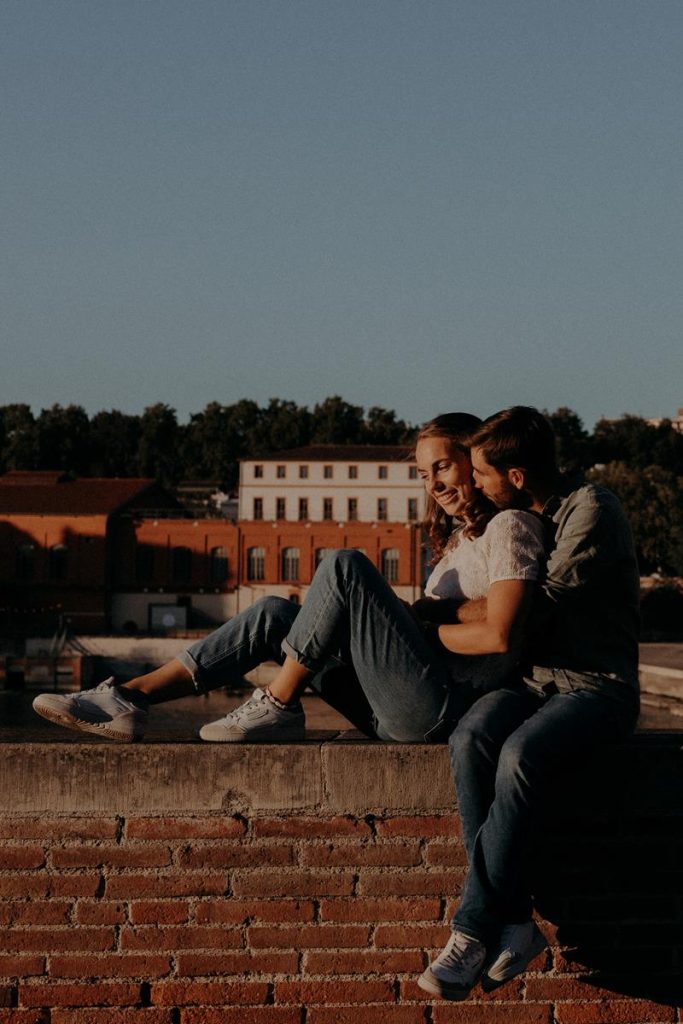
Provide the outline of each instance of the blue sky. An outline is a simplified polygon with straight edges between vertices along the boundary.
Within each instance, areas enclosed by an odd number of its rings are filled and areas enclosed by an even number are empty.
[[[512,403],[574,407],[590,427],[601,414],[672,415],[683,402],[682,286],[683,92],[683,5],[677,0],[538,0],[186,0],[6,0],[0,8],[3,162],[1,326],[4,355],[0,403],[25,401],[38,410],[56,402],[136,412],[159,400],[172,405],[183,419],[211,402],[276,396],[310,405],[334,393],[363,406],[385,405],[415,423],[454,407],[485,414]]]

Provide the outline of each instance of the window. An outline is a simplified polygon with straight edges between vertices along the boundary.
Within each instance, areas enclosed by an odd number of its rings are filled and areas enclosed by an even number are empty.
[[[265,579],[265,559],[266,553],[264,547],[253,547],[248,549],[247,556],[247,577],[248,581],[261,581]]]
[[[414,464],[409,467],[408,475],[410,480],[416,480],[418,477],[417,467]]]
[[[298,517],[299,521],[308,520],[308,498],[299,498],[299,506]]]
[[[379,498],[377,502],[377,521],[386,521],[388,517],[387,511],[388,501],[386,498]]]
[[[333,498],[323,498],[323,520],[333,520]]]
[[[315,551],[315,568],[317,569],[324,557],[334,549],[328,548],[317,548]]]
[[[399,574],[399,553],[398,549],[393,548],[391,549],[384,549],[381,553],[381,572],[389,583],[394,584],[398,582]]]
[[[288,547],[283,549],[282,554],[282,580],[285,582],[293,582],[299,580],[300,548]]]
[[[388,478],[388,468],[385,464],[378,467],[378,478],[384,480]]]
[[[416,521],[418,517],[418,502],[417,498],[409,498],[407,502],[407,519],[410,521]]]
[[[357,479],[358,475],[358,467],[355,465],[350,465],[348,468],[348,478],[353,480]]]
[[[276,520],[284,520],[286,516],[286,498],[276,498]]]
[[[308,479],[309,469],[308,465],[299,465],[299,479]]]
[[[185,546],[179,546],[172,549],[171,571],[173,583],[186,584],[190,582],[192,571],[192,553],[190,548]]]
[[[136,580],[140,583],[146,583],[153,580],[155,571],[155,550],[153,545],[141,543],[136,546],[135,561]]]
[[[347,504],[347,517],[348,521],[357,521],[358,517],[358,498],[349,498]]]
[[[263,520],[263,499],[260,497],[258,497],[253,499],[253,520]]]
[[[277,465],[276,472],[276,476],[278,479],[282,479],[286,478],[286,465]]]
[[[263,478],[263,465],[258,464],[254,466],[254,478],[258,479]]]
[[[67,573],[67,547],[63,544],[56,544],[49,550],[49,579],[62,581],[66,579]]]
[[[220,584],[225,582],[228,577],[228,561],[226,548],[222,546],[218,546],[211,549],[210,558],[210,582],[214,584]]]
[[[323,475],[324,479],[333,479],[333,465],[324,465],[323,470]]]
[[[26,543],[19,546],[17,550],[16,563],[16,574],[18,579],[27,581],[34,578],[36,566],[36,546],[31,543]]]

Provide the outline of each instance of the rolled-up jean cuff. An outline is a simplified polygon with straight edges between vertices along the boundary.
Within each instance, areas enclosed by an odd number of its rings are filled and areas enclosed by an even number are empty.
[[[201,679],[200,668],[190,652],[186,650],[175,657],[190,673],[194,688],[197,694],[202,694],[206,692],[206,688]]]
[[[314,673],[320,671],[327,662],[319,663],[303,654],[292,647],[287,638],[283,638],[281,645],[281,649],[284,655],[291,658],[296,661],[308,670]]]

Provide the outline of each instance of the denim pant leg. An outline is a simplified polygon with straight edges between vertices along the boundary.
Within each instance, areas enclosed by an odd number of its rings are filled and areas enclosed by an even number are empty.
[[[487,942],[506,924],[528,920],[531,915],[532,903],[527,876],[529,853],[535,825],[558,769],[566,768],[574,758],[578,763],[604,743],[619,739],[629,731],[613,700],[598,693],[583,690],[554,695],[509,734],[500,751],[495,780],[495,791],[487,815],[474,840],[462,898],[453,919],[452,926]],[[460,801],[468,802],[467,781],[461,780],[456,784]],[[496,728],[494,711],[490,711],[495,720],[489,723],[485,714],[480,721],[481,732]],[[457,731],[452,742],[457,744]]]
[[[332,655],[342,652],[342,660],[351,665],[377,721],[377,734],[381,739],[405,742],[420,741],[448,714],[456,718],[462,713],[456,688],[452,686],[445,658],[430,644],[421,628],[397,597],[385,579],[365,556],[356,551],[337,551],[325,557],[318,568],[300,613],[283,643],[283,650],[312,671],[318,671]]]
[[[181,654],[178,659],[191,673],[195,688],[199,694],[232,682],[239,682],[244,674],[264,661],[271,660],[281,662],[283,658],[281,649],[282,641],[289,631],[299,611],[298,606],[285,599],[274,597],[265,597],[243,611]]]

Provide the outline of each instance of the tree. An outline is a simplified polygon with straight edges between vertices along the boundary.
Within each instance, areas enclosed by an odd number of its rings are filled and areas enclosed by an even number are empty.
[[[414,432],[410,426],[403,420],[397,420],[395,411],[376,406],[372,406],[367,412],[364,427],[364,439],[367,443],[385,445],[408,443]]]
[[[562,471],[571,472],[580,469],[586,469],[593,463],[591,438],[577,413],[567,407],[559,407],[553,414],[544,409],[543,413],[552,425],[556,438],[558,465]]]
[[[179,455],[182,438],[182,432],[178,425],[175,410],[162,403],[158,403],[145,409],[140,422],[140,441],[138,459],[138,471],[141,475],[152,477],[165,485],[171,485],[183,476],[183,467]]]
[[[0,408],[0,470],[4,472],[11,470],[28,470],[37,468],[37,436],[35,419],[29,406],[25,404],[10,404]]]
[[[90,421],[84,409],[77,405],[70,405],[65,408],[57,403],[50,408],[42,410],[36,422],[38,457],[38,464],[41,469],[59,469],[78,475],[87,475],[90,471]]]
[[[95,476],[113,476],[118,477],[135,476],[138,471],[138,455],[141,433],[141,420],[139,416],[125,414],[117,410],[99,412],[91,419],[90,428],[91,452],[90,473]]]
[[[257,425],[252,435],[252,454],[257,456],[271,452],[293,448],[308,444],[312,430],[312,416],[306,407],[300,407],[294,402],[271,398],[268,405],[262,412]]]
[[[313,426],[311,439],[314,443],[345,444],[354,444],[363,443],[364,437],[363,407],[350,405],[339,396],[331,396],[315,406],[313,412]]]

